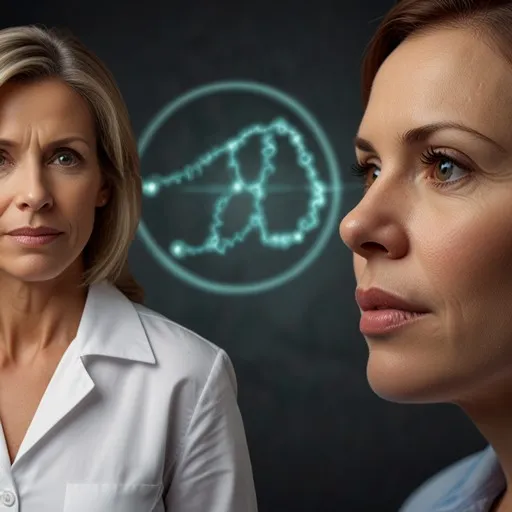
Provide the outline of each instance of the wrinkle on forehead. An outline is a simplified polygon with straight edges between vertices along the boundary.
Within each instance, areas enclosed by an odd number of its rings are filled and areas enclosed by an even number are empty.
[[[360,129],[365,131],[366,124],[374,132],[384,133],[390,129],[404,131],[412,127],[439,121],[451,121],[460,122],[486,134],[504,146],[512,147],[511,125],[512,111],[512,65],[488,44],[475,37],[475,32],[469,29],[442,28],[411,37],[398,46],[384,62],[376,75],[367,108]]]
[[[55,79],[48,79],[34,82],[15,82],[7,83],[0,88],[0,138],[12,139],[21,141],[31,137],[36,132],[44,138],[60,137],[63,133],[81,133],[91,139],[95,140],[95,131],[94,120],[86,102],[79,94],[66,84]]]

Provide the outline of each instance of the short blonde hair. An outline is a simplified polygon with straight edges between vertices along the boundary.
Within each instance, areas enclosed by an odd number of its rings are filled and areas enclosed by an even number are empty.
[[[143,291],[131,275],[127,265],[129,247],[136,233],[141,211],[141,189],[140,168],[136,142],[125,103],[112,75],[102,62],[71,34],[60,33],[55,30],[32,25],[0,29],[0,86],[11,80],[36,80],[50,78],[58,78],[70,86],[86,100],[95,119],[98,144],[98,155],[104,177],[111,193],[107,205],[97,210],[94,228],[84,252],[85,271],[83,283],[88,285],[104,280],[110,281],[132,300],[142,303]]]

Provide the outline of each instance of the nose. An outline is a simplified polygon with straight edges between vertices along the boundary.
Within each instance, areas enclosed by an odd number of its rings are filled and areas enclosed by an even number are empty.
[[[387,187],[387,196],[384,187],[378,189],[379,185],[384,185],[384,183],[375,183],[361,200],[342,220],[339,227],[340,236],[343,242],[355,253],[367,259],[374,255],[379,254],[392,259],[396,259],[404,257],[409,247],[408,237],[404,220],[406,218],[405,203],[396,193],[391,193]]]
[[[23,171],[18,173],[17,187],[18,191],[15,199],[17,208],[24,211],[27,210],[37,212],[44,210],[48,210],[53,207],[54,201],[48,181],[48,177],[45,175],[44,171],[38,163],[34,162],[25,164]]]

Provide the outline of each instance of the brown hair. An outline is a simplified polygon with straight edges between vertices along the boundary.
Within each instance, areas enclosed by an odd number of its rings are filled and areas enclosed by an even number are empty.
[[[141,184],[137,147],[124,101],[112,75],[101,61],[70,34],[33,26],[23,26],[0,30],[0,87],[9,80],[38,80],[48,78],[58,78],[75,90],[87,101],[96,122],[99,157],[102,171],[109,188],[109,200],[105,206],[97,209],[94,228],[84,252],[85,273],[83,277],[83,284],[88,285],[104,280],[110,281],[131,300],[138,302],[143,301],[143,290],[136,282],[130,272],[127,263],[129,247],[135,235],[141,210]]]
[[[512,63],[512,0],[399,0],[393,8],[385,15],[366,49],[362,66],[362,93],[364,106],[366,106],[370,95],[372,84],[380,66],[399,44],[409,37],[433,29],[442,27],[467,28],[474,30],[476,34],[502,53],[504,57]]]

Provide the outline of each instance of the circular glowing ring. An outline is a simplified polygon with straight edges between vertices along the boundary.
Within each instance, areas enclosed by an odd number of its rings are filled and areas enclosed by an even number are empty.
[[[165,122],[177,111],[195,100],[221,92],[247,92],[264,96],[284,105],[302,120],[312,132],[323,153],[326,160],[331,183],[332,199],[327,218],[316,241],[308,252],[295,264],[280,274],[257,282],[241,284],[233,284],[211,281],[200,276],[181,266],[166,253],[153,238],[142,218],[139,223],[138,234],[152,254],[163,267],[188,283],[203,290],[219,294],[253,294],[269,290],[282,285],[298,276],[302,272],[318,258],[336,228],[340,206],[340,198],[342,190],[339,170],[334,152],[325,133],[313,116],[300,104],[288,95],[272,87],[259,83],[243,81],[225,81],[202,86],[188,92],[174,100],[161,110],[151,121],[140,137],[139,144],[139,152],[141,159],[154,136]]]

